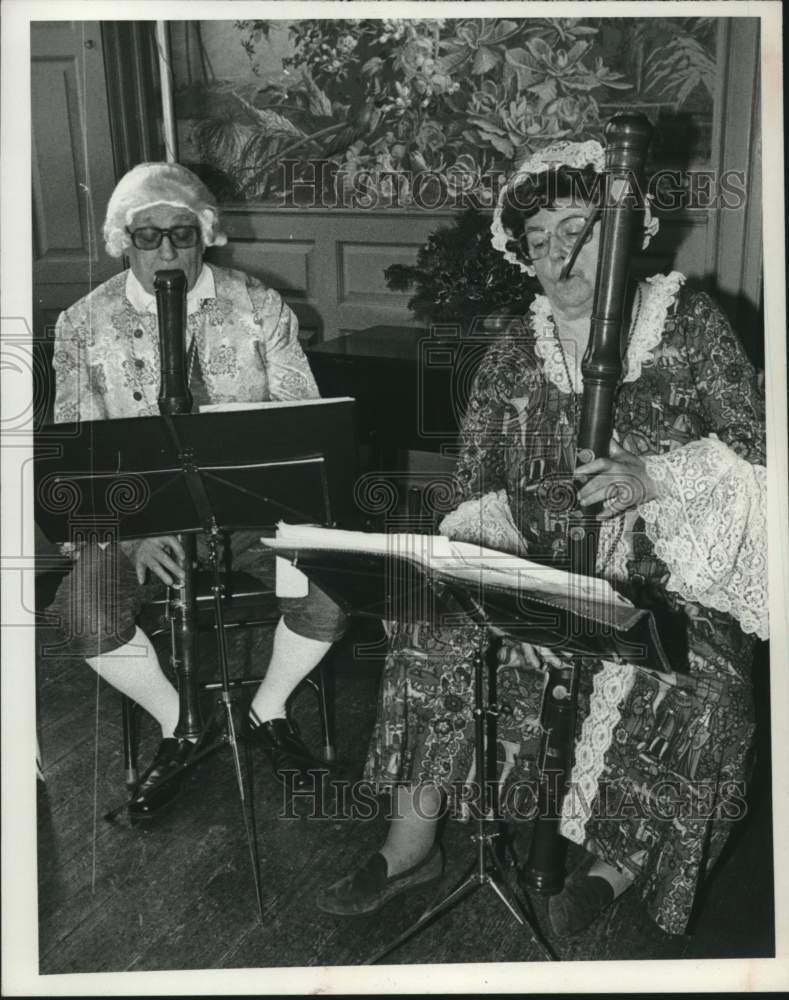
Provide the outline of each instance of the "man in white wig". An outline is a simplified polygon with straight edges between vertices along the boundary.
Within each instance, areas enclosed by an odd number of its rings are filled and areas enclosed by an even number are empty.
[[[154,287],[154,275],[160,269],[181,269],[187,280],[186,346],[189,383],[195,408],[202,403],[289,400],[317,397],[318,391],[298,339],[298,320],[276,292],[241,272],[203,263],[204,248],[226,244],[214,198],[196,176],[178,164],[146,163],[134,167],[117,184],[108,205],[104,227],[105,248],[112,257],[128,256],[131,268],[109,279],[60,315],[56,328],[54,362],[56,377],[55,422],[157,415],[160,377],[158,327]],[[183,764],[195,750],[192,742],[174,737],[179,711],[178,694],[161,669],[156,651],[135,620],[149,593],[147,580],[172,584],[183,577],[183,550],[176,536],[164,536],[104,547],[89,545],[73,552],[74,568],[61,583],[53,605],[64,634],[64,652],[81,657],[110,684],[142,706],[161,725],[162,741],[128,808],[135,821],[152,817],[178,793]],[[247,723],[249,739],[262,748],[281,778],[286,770],[302,785],[316,763],[285,716],[285,702],[292,691],[319,663],[330,646],[345,630],[344,616],[327,596],[313,586],[306,598],[283,601],[267,675],[253,698]],[[269,581],[272,577],[271,554],[261,553],[255,532],[232,535],[233,566]],[[111,573],[113,587],[98,586]]]

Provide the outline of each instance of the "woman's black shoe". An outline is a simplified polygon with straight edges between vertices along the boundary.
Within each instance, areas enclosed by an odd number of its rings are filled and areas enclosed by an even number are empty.
[[[322,911],[337,915],[357,915],[375,912],[391,899],[403,892],[439,878],[443,872],[443,854],[440,847],[434,844],[426,857],[407,870],[393,876],[388,876],[388,865],[386,859],[378,852],[370,856],[360,868],[319,892],[316,898],[316,905]]]
[[[573,937],[594,923],[613,902],[615,898],[614,890],[606,879],[588,874],[588,866],[582,866],[581,870],[575,872],[570,876],[561,893],[550,897],[548,903],[549,920],[554,933],[561,938]]]
[[[174,799],[180,790],[186,770],[184,766],[195,750],[195,744],[185,739],[165,738],[160,743],[152,762],[143,775],[128,805],[129,818],[133,822],[143,822],[151,820],[160,810]]]
[[[316,788],[320,783],[320,772],[328,770],[326,764],[312,756],[310,752],[301,739],[296,727],[288,720],[283,718],[277,718],[255,725],[249,718],[245,730],[245,737],[250,744],[261,749],[269,760],[277,777],[289,787],[299,790],[307,787]]]

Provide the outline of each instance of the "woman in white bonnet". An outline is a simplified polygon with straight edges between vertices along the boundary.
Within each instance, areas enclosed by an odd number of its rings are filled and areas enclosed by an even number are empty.
[[[195,174],[175,163],[144,163],[133,168],[120,180],[109,201],[104,226],[105,249],[112,258],[128,257],[130,268],[115,275],[65,311],[57,322],[53,363],[56,375],[55,421],[59,422],[157,416],[160,378],[159,341],[153,278],[159,269],[182,269],[187,279],[186,344],[189,382],[194,404],[305,399],[319,394],[298,339],[298,320],[278,293],[245,273],[203,262],[204,249],[227,243],[214,198]],[[194,744],[174,737],[179,705],[177,692],[163,673],[150,640],[135,622],[154,589],[182,577],[183,551],[176,537],[165,535],[101,548],[91,544],[74,551],[74,567],[61,583],[52,608],[62,624],[59,654],[81,657],[106,680],[147,710],[161,726],[162,740],[128,806],[132,821],[151,821],[177,793]],[[248,738],[266,754],[279,776],[297,788],[314,780],[313,768],[320,768],[285,716],[285,701],[297,685],[317,664],[344,629],[344,615],[317,587],[311,587],[309,597],[284,601],[266,678],[254,696],[246,726]],[[259,550],[258,532],[235,532],[232,536],[233,566],[273,584],[273,559]]]
[[[754,729],[750,674],[756,637],[767,636],[763,402],[754,372],[723,314],[708,295],[686,290],[682,274],[656,275],[635,286],[622,378],[617,392],[611,458],[574,469],[586,482],[579,495],[585,505],[606,499],[597,570],[625,593],[645,595],[671,615],[687,650],[671,684],[633,666],[582,658],[572,789],[564,802],[560,832],[583,849],[583,861],[548,905],[552,932],[561,939],[580,933],[626,891],[638,892],[648,913],[667,934],[684,934],[702,876],[722,848],[733,818],[741,811]],[[603,148],[594,141],[556,143],[524,162],[503,188],[492,225],[492,243],[513,266],[513,279],[534,282],[540,289],[521,325],[493,344],[479,367],[467,407],[456,475],[460,505],[442,522],[442,533],[548,561],[565,552],[567,512],[551,508],[550,491],[537,488],[544,478],[573,474],[582,382],[580,366],[589,335],[599,247],[599,220],[592,226],[567,279],[560,273],[596,206],[595,177],[603,168]],[[441,808],[457,809],[460,791],[474,774],[473,669],[476,629],[469,626],[399,627],[394,632],[384,670],[378,716],[365,774],[380,791],[390,790],[396,805],[384,844],[359,869],[319,893],[318,906],[334,914],[370,913],[402,891],[437,878],[443,869],[436,836]],[[545,663],[556,653],[526,645],[508,647],[498,672],[500,800],[517,817],[517,787],[536,787]],[[673,789],[675,813],[663,810],[660,789]],[[644,219],[646,243],[657,226],[647,211]],[[619,479],[638,488],[612,493],[610,486]]]

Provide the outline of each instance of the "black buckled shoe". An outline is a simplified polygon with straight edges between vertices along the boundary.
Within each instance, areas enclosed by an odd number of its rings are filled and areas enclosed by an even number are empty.
[[[280,780],[295,789],[318,787],[320,783],[320,771],[327,771],[327,764],[313,757],[303,742],[295,725],[285,718],[274,718],[255,726],[248,718],[245,728],[245,737],[251,746],[261,748],[269,760],[275,773]]]
[[[176,797],[181,787],[186,770],[184,766],[195,751],[197,745],[185,739],[165,738],[160,743],[152,762],[142,776],[128,805],[129,818],[134,823],[149,821]]]

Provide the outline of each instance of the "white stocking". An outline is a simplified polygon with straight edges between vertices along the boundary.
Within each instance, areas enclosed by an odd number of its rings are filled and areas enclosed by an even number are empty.
[[[172,737],[179,718],[179,704],[178,693],[162,671],[155,649],[147,635],[138,626],[133,638],[126,644],[114,650],[86,660],[89,666],[111,685],[143,707],[161,726],[163,738]]]
[[[302,636],[290,630],[285,624],[284,619],[280,619],[275,631],[272,654],[266,675],[252,701],[251,708],[260,723],[276,718],[284,718],[286,714],[286,701],[297,686],[322,660],[332,643]]]

